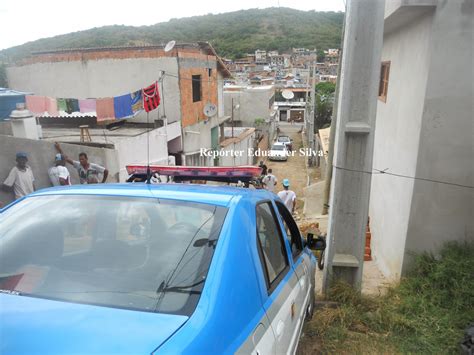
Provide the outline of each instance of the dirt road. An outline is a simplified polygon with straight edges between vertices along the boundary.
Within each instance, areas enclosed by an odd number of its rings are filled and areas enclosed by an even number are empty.
[[[294,156],[290,156],[286,162],[272,161],[267,160],[265,163],[267,167],[273,169],[273,174],[277,177],[278,181],[276,192],[283,190],[282,182],[286,177],[290,182],[290,189],[296,193],[297,199],[297,207],[296,211],[301,217],[304,203],[303,198],[303,188],[306,187],[307,181],[307,174],[305,164],[305,157],[299,154],[299,149],[303,147],[301,133],[302,125],[298,124],[290,124],[280,123],[280,135],[289,135],[293,140],[293,151],[295,152]]]

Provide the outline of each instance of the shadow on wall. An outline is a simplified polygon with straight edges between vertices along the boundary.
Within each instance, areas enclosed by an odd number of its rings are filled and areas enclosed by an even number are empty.
[[[0,135],[0,185],[6,179],[10,171],[16,164],[15,157],[17,152],[21,151],[27,153],[28,157],[28,164],[31,168],[35,178],[35,184],[37,189],[47,188],[52,186],[49,179],[48,173],[48,169],[54,165],[54,157],[57,152],[54,146],[54,142],[39,140],[24,139],[6,135]],[[77,145],[61,143],[61,146],[65,154],[77,161],[79,152],[84,152],[89,156],[89,161],[106,167],[109,171],[108,182],[119,182],[118,178],[119,168],[117,151],[115,149],[99,148]],[[14,200],[14,194],[0,190],[0,207],[4,206]],[[71,165],[67,164],[71,177],[72,184],[79,184],[79,178],[76,170]]]

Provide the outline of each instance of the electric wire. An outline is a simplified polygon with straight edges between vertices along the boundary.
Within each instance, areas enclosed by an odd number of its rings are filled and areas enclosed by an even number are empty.
[[[396,173],[388,172],[389,168],[383,169],[379,169],[373,168],[373,171],[360,170],[337,166],[338,165],[332,165],[335,169],[347,171],[352,172],[362,173],[370,175],[378,175],[384,174],[396,177],[406,178],[408,179],[417,180],[435,183],[465,188],[474,189],[474,186],[467,185],[456,183],[433,179],[420,177],[412,176]]]

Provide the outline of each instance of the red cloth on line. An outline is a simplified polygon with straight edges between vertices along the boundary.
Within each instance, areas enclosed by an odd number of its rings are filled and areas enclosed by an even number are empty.
[[[158,107],[160,103],[160,97],[158,87],[158,82],[155,82],[155,83],[143,89],[142,90],[143,102],[143,106],[146,112],[152,111]]]
[[[114,102],[114,98],[101,98],[103,99],[98,99],[96,100],[96,104],[97,122],[109,120],[115,120]]]

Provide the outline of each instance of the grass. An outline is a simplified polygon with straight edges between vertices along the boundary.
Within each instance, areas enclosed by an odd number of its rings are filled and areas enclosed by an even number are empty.
[[[462,339],[465,328],[474,321],[474,243],[457,244],[452,243],[446,245],[437,257],[427,254],[416,256],[412,271],[384,296],[378,297],[361,296],[346,284],[340,283],[334,285],[327,296],[330,300],[338,302],[338,308],[324,308],[316,311],[313,320],[306,324],[300,348],[300,353],[374,353],[459,354],[459,343]]]

